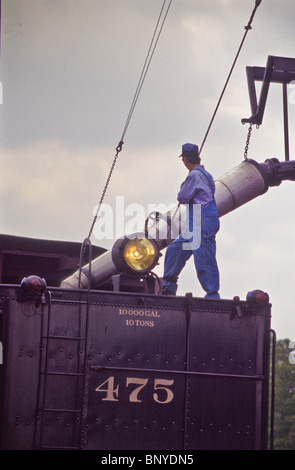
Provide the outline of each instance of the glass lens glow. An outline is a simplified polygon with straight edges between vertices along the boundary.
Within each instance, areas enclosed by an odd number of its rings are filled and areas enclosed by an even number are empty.
[[[130,239],[126,244],[124,250],[124,258],[127,264],[133,269],[137,271],[143,271],[149,269],[153,264],[155,260],[156,256],[156,252],[155,248],[153,244],[150,240],[144,238],[142,239],[134,238],[136,239]]]

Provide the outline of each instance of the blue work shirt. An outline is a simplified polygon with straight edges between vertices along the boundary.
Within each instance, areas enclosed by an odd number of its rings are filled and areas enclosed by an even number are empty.
[[[203,207],[207,206],[214,200],[215,188],[215,183],[213,177],[205,170],[203,165],[200,165],[191,170],[178,193],[177,200],[182,204],[199,204]]]

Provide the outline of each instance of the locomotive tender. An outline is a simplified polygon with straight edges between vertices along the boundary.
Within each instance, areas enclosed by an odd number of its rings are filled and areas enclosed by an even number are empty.
[[[259,291],[249,294],[247,300],[209,300],[187,296],[174,298],[143,292],[121,292],[47,287],[44,292],[40,278],[28,276],[25,288],[15,285],[1,285],[0,292],[2,306],[1,333],[4,355],[1,373],[1,449],[120,449],[129,450],[250,449],[264,449],[268,447],[268,399],[269,377],[270,323],[271,308],[267,295]]]

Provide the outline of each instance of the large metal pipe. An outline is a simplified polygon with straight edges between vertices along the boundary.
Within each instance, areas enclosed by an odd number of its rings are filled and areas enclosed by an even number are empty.
[[[220,217],[232,211],[266,192],[272,186],[279,186],[283,180],[295,181],[295,161],[288,161],[280,162],[275,158],[271,158],[260,164],[253,160],[246,160],[220,178],[216,182],[216,192],[215,196],[219,215]]]
[[[223,176],[215,181],[216,189],[215,196],[218,212],[220,217],[232,211],[260,195],[264,193],[268,188],[262,175],[258,168],[255,165],[248,161],[241,162],[241,164],[234,168]]]
[[[226,174],[216,180],[216,191],[215,196],[218,212],[220,217],[236,209],[266,192],[270,186],[277,186],[284,180],[288,180],[295,181],[295,161],[289,161],[281,162],[273,157],[260,164],[253,160],[245,160]],[[176,206],[167,213],[160,216],[148,230],[147,237],[156,239],[159,250],[164,249],[175,238],[184,227],[186,218],[186,207],[174,205]],[[91,270],[89,264],[83,267],[80,274],[80,288],[88,288],[90,276],[92,283],[92,287],[97,286],[111,277],[111,276],[120,272],[114,253],[118,252],[112,249],[99,256],[91,262]],[[79,288],[79,270],[63,281],[61,285],[62,288]]]
[[[234,210],[267,191],[268,185],[259,166],[254,161],[246,160],[215,181],[216,189],[215,195],[218,212],[220,217]]]

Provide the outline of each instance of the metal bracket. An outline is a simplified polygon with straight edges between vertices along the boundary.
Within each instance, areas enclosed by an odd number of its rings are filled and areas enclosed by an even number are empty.
[[[290,160],[289,149],[288,108],[287,86],[290,82],[295,81],[295,58],[286,58],[282,57],[268,56],[266,67],[246,67],[249,94],[252,116],[249,118],[243,118],[241,123],[250,123],[258,125],[262,124],[270,83],[278,83],[282,84],[283,94],[283,107],[284,129],[285,157],[286,161]],[[259,101],[258,103],[255,84],[256,80],[262,82]]]

